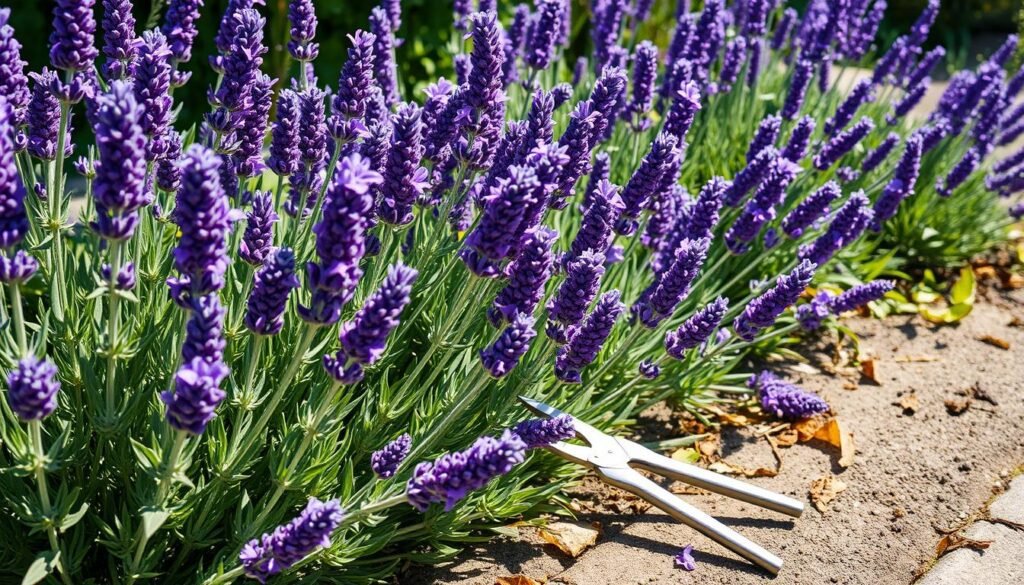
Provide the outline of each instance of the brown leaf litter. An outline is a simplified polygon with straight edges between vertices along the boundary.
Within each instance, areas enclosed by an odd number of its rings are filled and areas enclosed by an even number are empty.
[[[597,522],[587,524],[580,522],[554,522],[539,530],[538,535],[545,541],[555,546],[570,557],[575,558],[587,549],[595,545],[601,532],[601,524]]]

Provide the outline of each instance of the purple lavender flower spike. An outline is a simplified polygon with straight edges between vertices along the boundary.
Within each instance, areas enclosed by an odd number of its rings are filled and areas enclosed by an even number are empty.
[[[29,231],[30,226],[24,200],[26,195],[24,184],[19,176],[15,158],[15,138],[16,130],[13,110],[10,104],[0,98],[0,247],[9,248],[21,242]]]
[[[389,151],[383,173],[384,181],[380,188],[380,196],[377,207],[377,213],[381,221],[397,225],[404,225],[412,221],[412,207],[428,186],[426,169],[418,165],[425,152],[422,143],[423,127],[420,108],[414,104],[403,104],[397,111],[394,117]]]
[[[759,188],[748,202],[740,216],[733,223],[725,235],[727,248],[734,254],[742,254],[747,250],[749,243],[755,239],[764,225],[776,217],[776,207],[783,202],[787,188],[801,169],[798,165],[782,158],[777,158],[772,164]]]
[[[407,432],[390,442],[381,449],[374,452],[371,456],[371,468],[379,479],[387,479],[394,476],[399,466],[405,459],[411,450],[412,442],[411,437]]]
[[[288,523],[278,527],[271,533],[264,533],[261,538],[250,540],[241,550],[239,558],[245,575],[265,584],[270,577],[287,569],[318,549],[329,546],[331,536],[344,519],[345,511],[336,500],[322,502],[315,498],[311,498],[300,515]]]
[[[588,250],[599,253],[606,254],[611,243],[614,238],[613,228],[616,220],[623,208],[623,203],[618,194],[618,187],[607,181],[601,181],[595,191],[591,204],[584,213],[580,229],[573,241],[569,250],[562,260],[562,265],[567,266],[579,258]]]
[[[585,209],[592,203],[597,187],[604,181],[610,181],[610,172],[611,160],[609,154],[605,152],[600,152],[595,155],[593,167],[592,167],[582,202],[582,208]]]
[[[602,114],[594,129],[594,139],[591,145],[592,150],[599,140],[607,138],[614,128],[616,117],[620,102],[624,99],[627,82],[625,72],[619,67],[610,67],[603,70],[596,82],[589,98],[593,106],[594,111]]]
[[[805,198],[800,204],[783,219],[781,226],[784,233],[790,238],[795,239],[801,236],[805,230],[816,222],[827,213],[832,202],[839,198],[841,191],[839,185],[834,181],[829,181],[813,193]]]
[[[649,328],[654,328],[665,319],[671,317],[677,306],[688,294],[690,286],[704,264],[710,244],[708,237],[697,240],[684,239],[674,252],[672,264],[660,275],[658,281],[649,288],[649,293],[645,292],[642,299],[638,301],[634,309],[642,324]]]
[[[777,318],[788,307],[795,303],[804,290],[809,285],[817,267],[811,262],[804,260],[791,272],[779,277],[775,286],[750,302],[739,317],[733,322],[733,328],[739,337],[746,341],[752,341],[760,330],[772,326]]]
[[[48,416],[58,407],[58,393],[61,387],[56,366],[46,359],[41,360],[31,355],[20,360],[10,372],[7,377],[8,388],[7,399],[11,409],[22,421],[38,421]]]
[[[304,91],[298,93],[299,125],[299,149],[301,162],[315,170],[322,168],[325,164],[328,144],[327,127],[325,120],[325,93],[318,88],[312,87]]]
[[[247,263],[253,266],[259,266],[263,264],[273,245],[273,225],[278,220],[278,216],[274,210],[274,205],[271,191],[258,191],[251,196],[252,202],[252,210],[247,213],[247,221],[246,226],[239,249],[239,257]]]
[[[854,310],[869,303],[880,299],[888,292],[894,289],[895,283],[890,280],[877,280],[870,283],[854,287],[841,294],[831,302],[831,309],[837,315]]]
[[[31,96],[28,84],[28,79],[24,72],[26,64],[21,57],[21,50],[22,46],[15,37],[15,32],[9,23],[10,8],[0,8],[0,93],[6,100],[12,109],[13,118],[11,125],[17,128],[23,125],[27,107]]]
[[[140,124],[143,114],[142,107],[137,103],[130,83],[126,81],[116,81],[111,84],[110,92],[98,97],[94,106],[93,121],[96,137],[98,160],[95,165],[96,177],[93,182],[93,194],[96,204],[97,219],[93,227],[102,238],[122,241],[131,237],[138,222],[138,210],[149,202],[149,195],[145,187],[145,156],[146,138]]]
[[[805,156],[811,137],[815,129],[815,120],[810,116],[802,116],[793,129],[786,145],[780,154],[782,157],[795,163],[799,163]]]
[[[250,107],[245,111],[235,137],[239,142],[239,146],[232,155],[236,174],[241,177],[252,177],[261,174],[264,169],[264,162],[262,152],[273,96],[273,87],[275,80],[260,72],[249,89],[249,97]]]
[[[638,119],[643,118],[650,110],[653,105],[654,97],[654,87],[659,58],[657,47],[651,41],[643,41],[637,47],[633,57],[633,72],[632,97],[628,111]],[[634,120],[634,128],[638,128],[638,123]]]
[[[893,106],[893,110],[886,118],[887,123],[891,125],[894,124],[908,114],[921,100],[924,96],[930,85],[930,78],[926,78],[915,87],[911,87]]]
[[[779,155],[778,151],[772,146],[761,151],[753,160],[736,175],[723,196],[723,201],[727,206],[734,207],[741,203],[749,191],[759,185]]]
[[[565,328],[570,328],[580,323],[592,301],[596,297],[605,268],[605,254],[588,250],[567,266],[567,277],[551,300],[548,305],[548,317],[551,322],[558,323]],[[556,342],[562,343],[566,342],[564,330],[554,329],[548,332]]]
[[[348,37],[352,45],[348,52],[348,56],[339,76],[338,88],[332,100],[332,113],[329,125],[332,137],[342,143],[352,142],[365,132],[362,119],[365,115],[367,99],[373,79],[375,35],[361,30]]]
[[[272,127],[271,133],[270,156],[267,163],[269,168],[280,177],[286,177],[298,172],[300,155],[299,144],[299,121],[300,117],[298,95],[290,89],[283,89],[279,96],[277,106],[277,118]]]
[[[921,47],[927,39],[930,29],[938,14],[940,6],[940,0],[929,0],[927,5],[911,28],[910,37],[910,43],[912,47]]]
[[[756,390],[763,409],[767,412],[783,420],[797,421],[828,411],[830,407],[827,403],[816,395],[807,392],[777,377],[766,370],[751,377],[748,382],[748,386]]]
[[[697,112],[701,109],[700,100],[700,93],[695,83],[687,81],[676,94],[670,107],[662,131],[675,137],[682,143],[695,118]]]
[[[264,5],[264,0],[228,0],[227,6],[222,14],[217,33],[215,37],[215,45],[220,53],[225,54],[231,50],[231,45],[234,40],[235,29],[237,22],[234,15],[244,10],[251,10],[257,5]]]
[[[529,349],[531,341],[537,334],[534,328],[535,321],[532,316],[520,313],[513,318],[507,328],[503,331],[495,342],[480,352],[481,361],[483,366],[493,378],[502,378],[512,371]]]
[[[591,33],[594,46],[595,70],[602,75],[610,60],[610,54],[613,48],[618,47],[621,25],[627,11],[627,2],[620,0],[604,0],[594,6],[594,23],[591,29]]]
[[[865,137],[875,128],[874,122],[869,117],[863,117],[848,130],[839,133],[823,145],[812,161],[816,169],[824,171],[841,159],[844,155],[848,153]]]
[[[875,218],[871,228],[879,232],[882,224],[890,219],[896,212],[899,205],[905,198],[914,193],[914,187],[920,171],[920,163],[923,145],[923,139],[919,136],[912,136],[907,140],[904,153],[899,162],[892,178],[876,201],[874,207]]]
[[[574,94],[574,87],[568,83],[560,83],[552,88],[550,92],[553,109],[558,109],[572,98]]]
[[[540,71],[547,69],[552,61],[555,52],[556,36],[561,26],[562,10],[562,0],[538,0],[537,5],[536,15],[532,22],[529,38],[525,45],[524,61],[535,70]]]
[[[841,104],[837,108],[832,117],[827,120],[823,128],[825,132],[828,136],[834,136],[836,132],[842,131],[853,118],[860,107],[869,102],[873,101],[874,97],[872,92],[873,86],[870,80],[865,79],[858,82],[853,88]]]
[[[229,204],[220,182],[219,175],[221,160],[210,150],[198,144],[192,144],[183,156],[181,186],[178,191],[174,219],[183,233],[174,251],[175,265],[181,276],[180,280],[168,280],[173,290],[179,288],[190,289],[194,296],[219,291],[225,284],[224,275],[228,267],[227,236],[230,229]]]
[[[559,349],[555,364],[555,375],[565,383],[581,383],[581,370],[592,363],[600,352],[602,347],[625,308],[620,299],[620,291],[614,290],[603,294],[598,301],[594,309],[579,326],[570,330],[567,344]]]
[[[723,196],[729,186],[728,182],[720,177],[713,177],[702,189],[692,208],[687,221],[684,237],[694,240],[713,237],[713,231],[718,222]]]
[[[638,371],[641,377],[647,380],[653,380],[658,378],[661,373],[661,369],[659,365],[648,359],[640,362],[638,367]]]
[[[732,85],[736,80],[740,71],[747,59],[747,43],[745,37],[736,37],[726,45],[725,53],[719,75],[718,82],[723,91],[727,92]],[[758,46],[755,40],[754,46]],[[752,61],[751,66],[755,66]]]
[[[798,12],[793,8],[786,8],[775,27],[771,43],[771,49],[775,51],[781,50],[786,42],[790,37],[794,27],[798,19]]]
[[[832,314],[831,309],[831,303],[834,297],[828,291],[820,291],[811,301],[796,308],[795,315],[797,322],[801,328],[806,331],[813,331],[819,329],[824,321]]]
[[[138,51],[135,33],[135,20],[132,14],[132,6],[130,0],[103,0],[103,15],[101,23],[104,34],[104,41],[103,52],[106,57],[106,61],[103,66],[104,77],[109,81],[126,78],[131,74]]]
[[[914,70],[908,77],[905,83],[905,87],[910,88],[917,87],[928,77],[935,66],[945,55],[945,49],[940,46],[931,50],[923,57]]]
[[[556,209],[562,209],[567,205],[567,201],[575,192],[575,186],[579,179],[590,171],[590,164],[591,152],[590,145],[593,141],[593,135],[601,115],[592,109],[592,101],[581,101],[570,115],[570,121],[568,126],[558,142],[559,146],[564,147],[569,160],[562,171],[555,194],[550,202],[551,206]]]
[[[148,137],[146,152],[146,160],[152,162],[164,156],[168,149],[167,135],[171,120],[171,107],[173,101],[169,93],[172,68],[170,61],[172,55],[164,36],[159,31],[146,31],[137,45],[137,59],[134,69],[134,91],[136,100],[143,108],[141,123],[144,134]]]
[[[49,38],[50,49],[49,54],[51,63],[55,68],[73,72],[87,71],[92,68],[98,52],[94,44],[96,25],[94,14],[94,0],[56,0],[53,10],[53,29]]]
[[[897,133],[890,133],[877,147],[866,156],[862,162],[861,167],[862,172],[866,173],[870,172],[876,168],[885,160],[886,160],[896,145],[900,142],[901,138]]]
[[[936,189],[940,196],[949,197],[957,187],[961,185],[979,166],[982,158],[981,153],[975,148],[970,148],[964,156],[950,171],[944,179],[941,178],[937,180]]]
[[[255,334],[267,336],[279,334],[284,324],[284,313],[291,290],[299,287],[300,283],[295,272],[295,256],[289,248],[272,249],[255,275],[253,289],[247,302],[247,309],[244,320],[246,327]]]
[[[341,326],[339,336],[341,348],[335,357],[324,356],[325,369],[339,382],[350,384],[357,382],[362,378],[362,367],[376,362],[383,355],[389,334],[398,326],[402,311],[409,302],[413,285],[418,275],[417,271],[400,263],[390,267],[380,287],[365,303],[352,319]],[[357,368],[352,367],[353,363],[358,364]]]
[[[31,279],[38,269],[38,263],[34,257],[22,250],[15,251],[12,257],[8,257],[6,254],[0,253],[0,283],[9,284],[20,284],[26,282]]]
[[[512,433],[516,434],[526,444],[527,448],[541,448],[556,442],[566,440],[575,436],[575,430],[572,418],[568,415],[561,416],[549,419],[530,419],[519,423],[512,428]]]
[[[468,29],[468,18],[473,10],[473,0],[454,0],[454,7],[453,7],[455,18],[454,23],[454,27],[457,31],[464,32]]]
[[[994,163],[991,169],[992,173],[999,174],[1005,173],[1014,169],[1019,166],[1024,165],[1024,146],[1015,153],[1005,158]]]
[[[667,236],[671,234],[681,216],[689,214],[689,207],[692,203],[690,195],[682,185],[675,185],[674,187],[652,202],[650,215],[645,230],[641,237],[641,245],[651,249],[657,251]]]
[[[749,145],[746,156],[748,164],[752,162],[757,156],[761,152],[769,147],[774,147],[779,135],[781,128],[782,120],[779,116],[773,115],[769,115],[764,118],[759,125],[757,130]]]
[[[695,63],[698,67],[701,76],[705,76],[717,57],[719,49],[724,40],[724,22],[725,4],[724,0],[709,0],[705,4],[696,25],[695,33],[691,36],[686,58]]]
[[[540,184],[533,169],[525,166],[514,166],[509,169],[508,178],[499,180],[497,184],[486,197],[484,211],[476,228],[466,237],[463,258],[469,268],[479,276],[490,277],[497,276],[498,263],[509,256],[524,231],[524,217]]]
[[[31,97],[26,109],[26,119],[28,126],[28,139],[27,150],[32,156],[44,160],[52,160],[56,157],[56,153],[59,129],[60,109],[60,103],[50,89],[51,84],[59,81],[55,73],[44,67],[40,73],[29,73],[33,83]]]
[[[195,359],[201,359],[211,364],[223,362],[223,354],[226,344],[223,334],[224,322],[226,311],[215,294],[191,298],[189,317],[186,326],[186,334],[181,351],[183,362],[187,363]]]
[[[166,418],[171,427],[195,435],[201,435],[209,422],[214,418],[216,408],[225,397],[225,393],[219,386],[229,374],[227,366],[220,362],[211,363],[198,357],[183,365],[176,373],[173,390],[161,393],[160,397],[166,406]]]
[[[178,62],[188,62],[191,58],[191,50],[195,39],[198,34],[198,30],[196,26],[203,0],[170,0],[165,15],[161,31],[165,36],[174,58]]]
[[[373,74],[376,85],[382,92],[384,102],[389,108],[399,101],[397,82],[397,66],[395,62],[394,48],[395,40],[387,14],[383,7],[379,6],[371,10],[370,21],[371,32],[376,37],[373,49],[374,64]]]
[[[784,118],[788,120],[794,120],[799,113],[805,97],[807,89],[811,81],[813,74],[814,63],[805,59],[800,59],[795,66],[793,75],[790,81],[789,90],[786,95],[781,113]]]
[[[850,196],[849,200],[839,209],[825,233],[811,243],[800,248],[797,258],[806,259],[819,266],[823,265],[829,261],[834,254],[857,239],[869,225],[873,218],[874,213],[870,206],[870,202],[862,190]]]
[[[290,26],[290,39],[288,43],[288,50],[293,58],[301,62],[310,62],[316,59],[320,44],[313,42],[316,34],[317,22],[313,0],[290,0],[288,8],[288,18]]]
[[[671,357],[678,360],[684,359],[686,351],[698,347],[707,342],[714,330],[718,328],[728,309],[728,301],[720,297],[692,315],[677,329],[666,333],[664,342],[667,354]]]
[[[232,112],[245,108],[248,100],[249,90],[258,78],[263,54],[267,53],[267,48],[263,43],[263,31],[267,21],[256,10],[248,8],[235,11],[231,17],[233,21],[230,44],[222,61],[223,73],[221,84],[212,97],[213,104]]]
[[[169,131],[167,135],[167,153],[157,161],[156,174],[156,184],[159,189],[168,192],[176,192],[180,185],[181,173],[181,169],[178,163],[182,153],[182,142],[181,135],[174,131]]]
[[[616,225],[616,231],[621,235],[631,235],[637,230],[637,218],[647,205],[664,175],[667,167],[677,153],[678,140],[670,134],[660,134],[653,144],[637,170],[628,182],[621,195],[624,205],[622,216]]]
[[[518,314],[532,315],[543,297],[545,285],[553,271],[554,259],[551,247],[559,234],[543,225],[528,233],[519,255],[508,267],[509,281],[496,297],[493,305],[488,311],[488,319],[496,326],[505,321],[510,321]]]
[[[907,46],[907,37],[899,37],[893,43],[888,51],[881,57],[876,64],[872,78],[872,82],[877,86],[892,76],[902,63],[906,62],[912,49]]]
[[[382,176],[370,168],[369,162],[356,152],[340,160],[326,195],[321,219],[313,229],[316,236],[316,247],[320,262],[307,264],[307,276],[312,298],[309,306],[299,306],[299,314],[305,321],[321,325],[333,324],[339,319],[341,308],[352,298],[362,273],[359,263],[365,252],[366,230],[373,207],[372,188],[382,182]]]
[[[530,152],[542,145],[550,143],[553,135],[553,126],[552,113],[555,108],[553,94],[539,89],[533,96],[526,123],[526,129],[522,140],[519,144],[514,159],[515,164],[523,164]],[[574,118],[570,117],[570,125],[574,124]]]
[[[411,506],[424,513],[432,503],[445,503],[445,511],[450,511],[463,498],[471,492],[483,487],[494,478],[505,474],[524,460],[527,445],[512,431],[506,430],[500,438],[481,437],[467,451],[445,454],[433,462],[423,462],[418,464],[407,484],[406,495]]]

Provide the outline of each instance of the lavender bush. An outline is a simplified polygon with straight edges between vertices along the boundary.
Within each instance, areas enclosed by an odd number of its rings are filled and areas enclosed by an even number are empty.
[[[885,52],[872,45],[885,3],[813,2],[803,15],[774,3],[707,1],[699,13],[683,11],[667,48],[637,36],[652,3],[592,2],[591,55],[565,67],[574,3],[546,0],[495,13],[495,3],[455,2],[456,76],[415,92],[398,76],[393,53],[401,27],[401,2],[385,1],[350,39],[347,60],[336,81],[320,82],[309,65],[319,54],[315,2],[289,3],[291,78],[271,80],[261,69],[266,40],[263,2],[232,0],[216,24],[218,54],[207,56],[220,81],[208,89],[210,110],[196,127],[175,120],[174,90],[188,81],[201,1],[170,0],[158,28],[140,31],[127,2],[103,1],[98,31],[92,1],[56,2],[49,69],[27,73],[7,10],[0,10],[0,310],[0,353],[8,374],[0,420],[1,572],[24,581],[223,584],[239,579],[368,583],[386,578],[402,561],[435,562],[506,518],[539,512],[578,471],[530,449],[571,435],[564,421],[526,421],[514,397],[530,394],[609,427],[666,398],[705,421],[713,403],[754,397],[743,361],[888,290],[889,282],[794,306],[810,282],[872,276],[898,260],[953,261],[989,244],[1008,220],[993,201],[1024,189],[1024,154],[991,161],[994,149],[1019,135],[1021,73],[1006,70],[1009,43],[973,72],[958,73],[935,113],[923,122],[907,117],[937,58],[921,50],[935,7]],[[831,76],[881,53],[872,76],[845,96]],[[68,138],[74,125],[91,127],[94,143],[77,149]]]

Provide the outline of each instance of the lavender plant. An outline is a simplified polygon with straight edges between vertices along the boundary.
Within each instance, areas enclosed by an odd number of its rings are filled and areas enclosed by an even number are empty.
[[[101,54],[91,2],[56,2],[50,68],[27,74],[7,9],[0,12],[0,345],[7,378],[0,414],[0,551],[8,561],[0,570],[29,582],[269,582],[378,582],[407,560],[435,562],[505,519],[543,511],[577,471],[531,449],[572,435],[564,420],[526,422],[515,396],[534,395],[605,428],[620,425],[646,406],[666,399],[707,422],[711,404],[754,395],[778,417],[821,411],[823,404],[761,375],[748,387],[744,358],[778,348],[795,333],[886,292],[887,282],[794,306],[811,281],[872,277],[898,259],[951,261],[989,244],[1008,219],[993,200],[1024,189],[1024,157],[1012,154],[993,164],[993,151],[1018,135],[1020,73],[1004,71],[1009,49],[1001,49],[975,71],[957,75],[935,113],[922,122],[905,114],[937,57],[921,50],[935,7],[886,52],[872,45],[885,3],[812,3],[806,13],[760,1],[738,19],[737,5],[711,0],[695,15],[682,10],[666,53],[639,32],[653,4],[595,1],[590,58],[562,67],[573,4],[552,0],[517,7],[504,23],[490,3],[456,2],[458,83],[440,79],[419,93],[398,76],[392,52],[402,23],[401,2],[383,1],[363,30],[350,35],[347,61],[330,93],[311,73],[319,53],[315,2],[289,2],[290,79],[273,80],[260,70],[266,47],[262,1],[231,0],[224,15],[199,15],[200,1],[171,0],[158,30],[140,31],[122,1],[103,1]],[[198,18],[216,18],[218,54],[209,58],[220,79],[209,91],[210,111],[196,127],[177,119],[173,91],[187,82]],[[829,74],[882,53],[873,76],[845,96]],[[68,139],[73,120],[92,129],[93,144],[78,149]]]

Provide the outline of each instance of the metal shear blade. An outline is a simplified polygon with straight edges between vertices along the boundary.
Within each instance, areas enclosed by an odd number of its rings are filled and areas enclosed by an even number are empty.
[[[777,574],[782,565],[782,560],[705,513],[666,490],[634,469],[638,467],[700,488],[798,518],[805,507],[802,502],[702,468],[677,461],[654,452],[632,441],[607,435],[579,419],[541,402],[520,396],[525,406],[538,415],[550,418],[568,416],[572,421],[578,437],[590,446],[585,446],[564,442],[556,442],[546,448],[568,460],[591,468],[605,482],[635,494],[661,509],[677,520],[691,527],[773,574]]]

